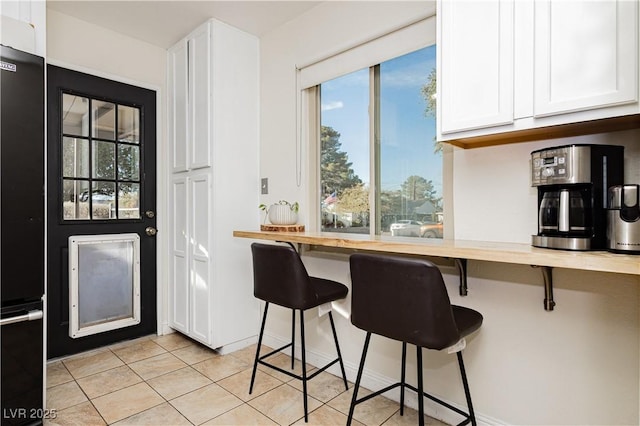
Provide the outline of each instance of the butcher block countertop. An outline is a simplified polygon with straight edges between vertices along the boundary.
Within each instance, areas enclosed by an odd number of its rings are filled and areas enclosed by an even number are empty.
[[[574,251],[537,248],[528,244],[418,238],[362,235],[363,234],[308,232],[289,232],[247,231],[237,230],[232,233],[236,237],[260,240],[278,241],[338,248],[402,254],[419,255],[539,266],[555,267],[636,275],[640,275],[640,256],[612,253],[605,251]]]

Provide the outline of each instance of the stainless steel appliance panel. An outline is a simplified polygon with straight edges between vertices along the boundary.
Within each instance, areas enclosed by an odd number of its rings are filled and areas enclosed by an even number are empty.
[[[618,185],[609,187],[607,213],[608,217],[607,232],[607,250],[614,252],[633,254],[640,254],[640,185]]]
[[[572,145],[536,151],[532,152],[532,186],[559,184],[591,183],[591,147],[587,145]]]

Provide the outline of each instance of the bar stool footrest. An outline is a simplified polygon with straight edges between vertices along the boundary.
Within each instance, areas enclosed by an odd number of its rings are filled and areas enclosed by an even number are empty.
[[[283,350],[288,348],[292,346],[292,343],[289,343],[277,349],[275,349],[268,353],[259,357],[259,360],[262,360],[268,357],[278,353]]]
[[[258,363],[273,369],[291,377],[300,380],[305,380],[301,375],[298,375],[282,368],[274,365],[263,360],[263,359],[267,357],[275,354],[279,349],[268,354],[262,356],[258,359]],[[306,377],[306,381],[310,380],[333,365],[339,362],[340,358],[337,358],[332,361],[321,368],[315,371],[311,374]],[[280,349],[284,349],[290,346],[292,344],[288,344]]]
[[[423,391],[423,396],[465,417],[465,420],[456,426],[461,426],[467,424],[471,422],[471,418],[469,414],[434,396]],[[408,384],[404,384],[407,388],[412,390],[417,393],[419,393],[418,389],[412,385]]]
[[[436,397],[425,392],[423,392],[423,396],[428,398],[433,401],[461,415],[465,418],[462,422],[456,425],[461,426],[471,423],[471,418],[469,414]],[[354,402],[354,406],[355,406],[372,398],[378,396],[395,388],[404,385],[400,382],[398,382],[358,399]],[[415,386],[405,383],[404,386],[409,389],[419,394],[418,390]]]

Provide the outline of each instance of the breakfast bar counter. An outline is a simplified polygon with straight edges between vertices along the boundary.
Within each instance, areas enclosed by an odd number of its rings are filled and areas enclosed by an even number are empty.
[[[533,247],[529,244],[419,238],[403,237],[375,236],[347,233],[246,231],[237,230],[232,233],[235,237],[286,242],[318,246],[370,251],[484,261],[527,265],[553,268],[554,267],[625,274],[640,275],[640,256],[612,253],[605,251],[574,251],[549,249]]]

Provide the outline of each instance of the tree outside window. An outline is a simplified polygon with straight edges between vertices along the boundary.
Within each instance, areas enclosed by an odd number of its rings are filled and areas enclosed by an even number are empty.
[[[321,230],[328,232],[350,232],[370,234],[394,235],[391,224],[410,223],[418,228],[411,236],[442,237],[442,149],[435,139],[435,89],[436,85],[435,46],[431,46],[372,67],[320,84],[321,108],[320,155]],[[376,218],[371,218],[370,200],[375,200]],[[370,129],[369,110],[375,115],[373,129]],[[375,88],[373,98],[369,100],[370,86]],[[369,172],[372,162],[375,166],[374,174]]]

